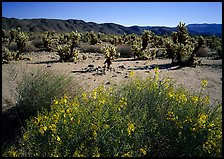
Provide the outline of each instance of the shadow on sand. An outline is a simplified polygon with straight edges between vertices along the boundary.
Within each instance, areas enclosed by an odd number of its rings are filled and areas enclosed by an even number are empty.
[[[182,68],[182,67],[178,65],[176,66],[177,65],[173,65],[169,63],[165,64],[155,64],[148,66],[141,66],[143,67],[139,66],[141,67],[128,68],[128,70],[151,70],[157,67],[161,70],[165,69],[170,70],[177,70]]]
[[[57,63],[61,63],[61,61],[57,60],[50,60],[46,61],[42,61],[34,62],[30,62],[30,64],[50,64]]]

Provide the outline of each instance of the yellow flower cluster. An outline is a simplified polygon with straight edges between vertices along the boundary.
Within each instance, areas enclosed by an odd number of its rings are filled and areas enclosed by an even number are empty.
[[[191,100],[195,103],[197,103],[199,99],[198,96],[194,95],[191,97]]]
[[[176,95],[176,100],[181,103],[183,103],[183,104],[187,102],[187,98],[185,94],[184,93],[180,93]]]
[[[199,117],[198,122],[198,126],[201,128],[205,128],[205,124],[207,120],[208,116],[209,115],[204,114],[200,114]]]
[[[132,153],[130,152],[128,152],[124,154],[120,157],[132,157]]]
[[[119,100],[119,106],[121,106],[117,109],[121,110],[119,109],[122,108],[127,105],[127,98],[123,97]]]
[[[140,153],[143,153],[141,154],[146,155],[146,153],[147,153],[145,148],[140,148]]]
[[[222,147],[220,145],[222,144],[217,144],[217,141],[222,141],[222,131],[220,130],[216,130],[212,132],[211,131],[207,141],[203,144],[203,147],[204,151],[208,152],[209,154],[213,152],[214,153],[221,154],[221,151]]]
[[[134,133],[135,127],[133,123],[132,123],[128,123],[128,126],[127,131],[130,136],[133,131]]]
[[[155,76],[155,81],[158,82],[159,78],[159,68],[157,67],[154,68]]]
[[[207,86],[208,82],[207,80],[202,80],[201,86],[203,87],[201,88],[205,88]]]
[[[130,73],[130,76],[128,77],[133,78],[135,74],[135,72],[134,71],[130,71],[129,75]]]
[[[169,120],[173,121],[178,119],[178,116],[175,116],[174,112],[170,111],[168,111],[167,116],[167,120]]]

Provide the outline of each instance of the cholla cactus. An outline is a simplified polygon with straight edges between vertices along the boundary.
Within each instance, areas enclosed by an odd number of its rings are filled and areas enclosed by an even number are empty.
[[[189,38],[188,32],[186,26],[185,28],[185,23],[182,23],[180,22],[177,27],[178,31],[179,32],[173,32],[172,35],[173,43],[169,41],[166,42],[166,49],[168,56],[168,57],[172,58],[172,64],[175,64],[185,66],[190,66],[195,63],[193,62],[196,60],[194,54],[193,56],[194,44],[191,38]]]
[[[16,59],[16,52],[12,51],[8,51],[10,50],[8,48],[4,48],[3,50],[2,48],[2,64],[6,64],[10,61]]]
[[[17,59],[19,56],[23,51],[25,47],[26,43],[26,42],[28,38],[27,34],[21,31],[19,32],[18,33],[16,37],[16,40],[18,52],[16,55]]]
[[[90,44],[93,45],[97,44],[99,41],[97,35],[93,33],[95,32],[91,31],[89,34],[90,38]]]
[[[45,50],[50,52],[51,50],[52,52],[52,39],[51,35],[52,35],[49,31],[44,34],[42,39],[44,44],[44,48]]]
[[[71,62],[77,62],[77,58],[79,53],[79,50],[76,50],[71,52],[71,46],[69,45],[65,45],[62,47],[63,46],[59,46],[57,47],[57,51],[58,53],[56,54],[60,56],[60,61],[66,62],[70,61]]]
[[[110,58],[112,61],[116,56],[116,48],[112,45],[107,45],[103,47],[102,46],[102,50],[105,56],[105,58]]]
[[[81,37],[80,33],[77,32],[79,31],[75,31],[74,33],[74,31],[70,33],[70,37],[72,41],[71,44],[70,49],[70,53],[72,57],[73,55],[74,46],[75,48],[77,46]]]
[[[112,65],[112,63],[111,59],[112,61],[116,56],[116,48],[112,45],[107,45],[101,48],[103,52],[106,59],[106,62],[105,60],[104,64],[107,63],[107,67],[109,70],[111,63]]]
[[[152,31],[146,30],[144,30],[142,37],[142,48],[143,50],[146,49],[147,46],[150,41],[151,35],[150,36],[151,32]]]

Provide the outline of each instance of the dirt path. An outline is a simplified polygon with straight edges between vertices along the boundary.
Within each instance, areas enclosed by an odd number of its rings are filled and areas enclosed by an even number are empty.
[[[32,59],[32,61],[15,61],[3,66],[2,71],[3,78],[2,82],[3,94],[2,93],[3,108],[7,101],[6,99],[10,100],[12,96],[11,92],[15,89],[16,85],[23,73],[30,69],[34,69],[36,67],[46,67],[49,69],[56,70],[60,72],[67,72],[72,76],[83,86],[85,90],[90,90],[102,83],[106,85],[109,84],[119,85],[129,80],[128,76],[130,71],[134,71],[136,75],[140,76],[142,78],[146,78],[150,74],[155,74],[153,69],[155,65],[158,65],[160,69],[160,77],[169,77],[173,79],[178,85],[181,84],[185,86],[188,90],[199,91],[202,79],[208,79],[208,85],[204,93],[209,94],[212,102],[213,101],[217,100],[221,102],[222,100],[222,60],[213,60],[206,58],[202,58],[202,66],[194,68],[190,68],[188,67],[179,69],[176,67],[170,67],[171,59],[157,59],[150,61],[133,61],[132,59],[122,58],[117,59],[113,61],[111,70],[104,72],[102,68],[105,60],[102,54],[90,54],[86,53],[88,59],[78,62],[77,64],[73,63],[61,63],[56,61],[60,58],[54,53],[42,53],[34,53],[29,55]],[[9,83],[8,76],[10,70],[18,73],[16,79],[11,83]],[[10,101],[13,103],[16,101]]]

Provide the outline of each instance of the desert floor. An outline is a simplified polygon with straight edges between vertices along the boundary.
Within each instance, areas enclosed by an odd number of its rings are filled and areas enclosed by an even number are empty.
[[[202,62],[202,65],[195,68],[191,67],[177,68],[179,67],[170,67],[171,59],[155,59],[150,61],[144,60],[133,60],[133,58],[119,58],[114,60],[111,65],[112,69],[110,70],[106,70],[104,75],[102,68],[104,65],[105,58],[102,54],[92,53],[84,53],[88,56],[86,60],[82,60],[77,63],[69,62],[62,63],[58,62],[59,56],[54,52],[50,53],[44,52],[40,52],[36,53],[31,53],[27,55],[33,59],[30,61],[13,61],[8,64],[2,65],[2,105],[4,110],[14,104],[16,101],[14,94],[17,83],[21,78],[24,73],[29,70],[32,70],[36,67],[45,67],[46,69],[55,70],[61,72],[68,73],[72,76],[77,80],[79,84],[83,86],[86,91],[90,90],[96,87],[100,84],[111,85],[120,85],[130,80],[129,75],[129,71],[134,71],[136,76],[138,76],[141,78],[147,78],[150,74],[154,74],[153,68],[157,65],[159,66],[160,74],[159,73],[160,78],[170,77],[177,85],[182,85],[190,91],[199,92],[201,85],[201,81],[206,78],[208,82],[207,88],[202,92],[205,94],[210,94],[211,102],[218,101],[222,102],[222,60],[213,60],[209,57],[205,57],[201,58]]]

